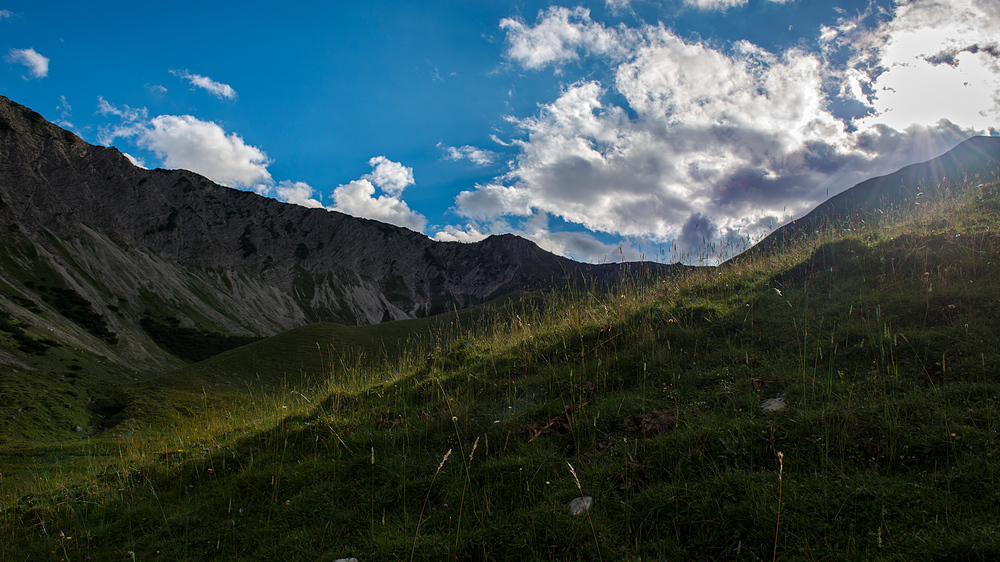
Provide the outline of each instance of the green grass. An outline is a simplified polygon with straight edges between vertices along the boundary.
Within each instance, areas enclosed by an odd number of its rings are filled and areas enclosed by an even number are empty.
[[[483,307],[473,313],[367,327],[308,326],[231,351],[135,387],[114,431],[83,440],[36,445],[15,438],[0,446],[0,559],[271,559],[326,560],[354,556],[361,560],[750,560],[913,559],[990,560],[1000,555],[999,406],[1000,185],[990,185],[859,225],[835,225],[790,247],[658,280],[630,280],[607,292],[596,289],[541,295],[526,305]],[[566,506],[582,493],[595,499],[587,516],[572,516]],[[783,395],[788,407],[768,413],[760,402]]]

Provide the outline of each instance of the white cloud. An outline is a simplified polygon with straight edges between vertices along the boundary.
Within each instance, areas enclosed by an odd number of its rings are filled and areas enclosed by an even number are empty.
[[[341,212],[358,217],[371,219],[422,232],[426,224],[426,219],[421,215],[411,210],[404,201],[395,196],[387,195],[374,196],[375,192],[375,187],[369,179],[360,179],[337,187],[333,193],[334,205],[327,209]]]
[[[512,143],[520,150],[511,172],[457,195],[454,210],[477,226],[502,217],[519,217],[525,222],[549,214],[596,231],[666,243],[676,241],[677,252],[700,257],[706,244],[718,256],[735,253],[781,224],[861,180],[946,150],[969,134],[968,123],[959,127],[937,118],[887,125],[884,112],[871,122],[833,114],[831,99],[854,101],[855,117],[864,115],[873,97],[872,83],[897,71],[878,64],[876,58],[901,33],[890,26],[873,33],[861,17],[817,30],[822,50],[809,53],[802,45],[774,54],[745,41],[718,46],[680,37],[664,26],[608,27],[591,19],[586,9],[550,8],[531,26],[516,20],[504,20],[508,59],[531,71],[551,67],[558,73],[584,54],[608,64],[606,77],[587,69],[589,78],[565,85],[560,95],[531,117],[510,118],[525,137]],[[935,17],[906,25],[924,40],[920,53],[936,56],[930,23],[944,22],[950,12],[935,2]],[[984,66],[996,60],[981,33],[974,48],[955,43],[959,69],[973,56]],[[541,228],[533,236],[555,250],[559,238]],[[847,66],[833,54],[842,47],[856,53]],[[736,5],[742,2],[703,2],[702,7]],[[907,95],[921,97],[921,89],[911,87]],[[975,30],[990,29],[977,23]]]
[[[703,10],[726,10],[732,7],[741,6],[745,5],[749,0],[684,0],[684,4],[693,7]]]
[[[495,134],[491,134],[490,137],[494,142],[500,145],[505,147],[509,147],[513,145],[509,142],[504,141],[501,139]]]
[[[613,13],[617,14],[631,9],[631,0],[605,0],[605,4],[608,9]]]
[[[144,129],[144,124],[148,116],[147,108],[132,108],[127,105],[120,107],[111,104],[99,95],[98,100],[97,113],[105,116],[116,117],[121,121],[116,124],[110,124],[100,127],[98,133],[98,140],[101,144],[110,145],[117,137],[133,138],[141,134]]]
[[[410,209],[400,196],[405,188],[415,183],[412,168],[390,160],[384,156],[370,158],[369,163],[374,169],[371,173],[349,183],[337,187],[332,194],[334,204],[327,209],[412,229],[418,232],[423,232],[427,222],[424,216]],[[384,193],[376,197],[376,186]]]
[[[446,153],[446,158],[453,161],[464,160],[468,160],[478,166],[486,166],[493,163],[497,155],[495,152],[475,147],[468,145],[460,147],[447,146],[443,147]]]
[[[238,97],[236,91],[229,85],[215,81],[208,77],[191,73],[187,70],[170,70],[169,72],[174,75],[187,80],[194,86],[204,89],[210,93],[222,99],[234,100]]]
[[[512,185],[489,184],[459,195],[455,205],[460,214],[482,220],[502,214],[526,216],[540,210],[595,230],[627,236],[649,236],[662,240],[678,236],[689,215],[723,206],[730,219],[719,224],[735,226],[753,205],[767,205],[771,214],[782,215],[787,200],[770,201],[748,186],[780,176],[809,142],[823,142],[837,151],[835,143],[846,143],[843,125],[825,111],[817,60],[794,52],[781,61],[744,45],[744,59],[735,60],[702,46],[687,44],[664,29],[656,29],[646,48],[616,72],[616,90],[625,97],[637,117],[631,120],[623,109],[603,102],[604,90],[596,80],[569,85],[557,100],[544,106],[538,115],[517,122],[527,136],[515,169],[504,178]],[[757,177],[744,178],[745,190],[732,177],[747,169],[755,169]],[[806,186],[789,186],[785,189],[802,196]],[[809,199],[797,212],[816,202]]]
[[[392,195],[398,195],[407,187],[414,184],[413,172],[412,168],[404,166],[402,164],[390,160],[384,156],[378,156],[370,159],[368,164],[374,167],[373,172],[364,176],[363,179],[366,179],[386,193]]]
[[[127,105],[120,108],[107,102],[103,97],[99,96],[97,113],[107,116],[115,116],[126,122],[133,122],[146,119],[148,113],[146,108],[132,108]]]
[[[322,203],[314,197],[315,190],[305,182],[294,182],[285,180],[278,183],[274,190],[278,200],[311,208],[319,208],[323,207]]]
[[[868,76],[874,100],[872,104],[875,114],[866,121],[870,124],[885,124],[900,131],[914,124],[927,124],[943,118],[961,126],[981,130],[996,126],[1000,121],[1000,36],[1000,9],[996,3],[988,0],[952,0],[948,2],[900,2],[896,9],[895,16],[868,38],[870,45],[860,54],[877,56],[877,66]]]
[[[274,183],[266,167],[270,162],[265,153],[257,147],[247,145],[241,137],[235,133],[226,134],[225,130],[214,122],[202,121],[190,115],[162,115],[152,119],[137,131],[137,144],[154,152],[168,168],[182,168],[197,172],[220,184],[236,187],[253,188]]]
[[[139,168],[148,169],[146,166],[144,161],[140,158],[133,156],[129,153],[123,152],[122,154],[134,165]]]
[[[517,19],[508,18],[501,20],[500,27],[507,31],[507,43],[506,56],[528,69],[539,70],[548,65],[561,65],[579,58],[581,49],[588,54],[611,57],[624,55],[627,47],[624,43],[623,32],[609,29],[591,19],[589,10],[582,7],[571,9],[553,6],[538,15],[540,22],[532,27]]]
[[[36,52],[33,48],[23,49],[15,49],[11,48],[7,58],[8,61],[21,64],[27,67],[34,78],[43,78],[47,76],[48,72],[50,59]]]
[[[527,216],[533,213],[531,194],[527,189],[511,186],[505,186],[498,184],[488,184],[486,185],[477,185],[474,190],[461,192],[456,198],[456,209],[458,213],[466,217],[481,220],[487,220],[493,217],[507,215]]]
[[[703,10],[716,11],[724,11],[734,7],[745,6],[749,0],[684,0],[684,4],[688,6]],[[773,3],[784,4],[795,0],[767,0]]]
[[[72,115],[72,107],[64,95],[60,95],[60,104],[55,108],[60,112],[60,116],[56,123],[61,127],[68,129],[73,129],[74,127],[70,119]]]
[[[467,225],[464,229],[452,225],[448,225],[434,235],[433,239],[437,241],[446,242],[475,243],[487,238],[489,234],[481,232],[473,225]]]
[[[7,19],[13,17],[13,13],[7,10],[0,10],[0,20]]]

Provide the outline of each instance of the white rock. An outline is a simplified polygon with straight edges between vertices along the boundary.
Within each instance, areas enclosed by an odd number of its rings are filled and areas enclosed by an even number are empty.
[[[784,393],[780,393],[777,397],[764,400],[760,403],[763,410],[769,412],[783,410],[787,405]]]
[[[589,496],[585,497],[578,497],[570,501],[568,507],[572,515],[579,515],[589,510],[593,502],[593,498]]]

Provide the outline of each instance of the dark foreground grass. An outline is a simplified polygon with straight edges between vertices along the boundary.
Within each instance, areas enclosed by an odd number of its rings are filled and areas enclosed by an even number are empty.
[[[22,476],[3,482],[0,559],[121,559],[430,560],[561,560],[760,559],[988,560],[1000,557],[1000,493],[998,477],[1000,286],[997,185],[958,196],[906,217],[826,232],[783,252],[652,282],[625,283],[615,291],[549,296],[544,307],[498,310],[453,334],[377,363],[341,361],[324,381],[247,393],[239,402],[214,405],[207,389],[203,408],[163,425],[132,425],[128,431],[75,446],[3,447],[1,461]],[[589,513],[574,517],[567,507],[582,492],[594,499]],[[780,397],[787,407],[765,412],[761,401]]]

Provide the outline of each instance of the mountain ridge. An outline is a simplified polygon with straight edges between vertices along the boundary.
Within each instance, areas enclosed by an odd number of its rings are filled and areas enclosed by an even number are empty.
[[[838,222],[848,223],[855,219],[863,220],[870,214],[891,209],[907,208],[919,203],[918,198],[940,196],[949,190],[965,188],[969,182],[988,183],[1000,179],[1000,136],[975,136],[964,141],[942,155],[927,161],[908,165],[892,173],[867,179],[828,199],[803,216],[783,225],[743,253],[728,261],[738,261],[756,256],[763,252],[769,252],[782,245],[792,243],[793,239],[808,236],[824,226]]]
[[[238,336],[265,336],[316,321],[362,324],[424,316],[479,303],[513,291],[542,289],[584,278],[613,279],[629,268],[664,269],[659,263],[629,266],[583,264],[546,252],[533,243],[512,235],[493,236],[477,243],[437,242],[411,230],[323,209],[311,209],[225,187],[187,170],[140,169],[115,148],[91,145],[25,107],[0,96],[0,232],[5,246],[0,253],[0,289],[7,297],[4,308],[28,324],[52,328],[60,340],[159,371],[178,366],[173,353],[152,341],[140,321]],[[61,313],[37,287],[61,294],[73,294],[92,305],[90,322],[98,326],[100,316],[119,343],[111,343],[99,326],[81,329],[78,322],[49,324]],[[33,302],[45,318],[18,303]]]

